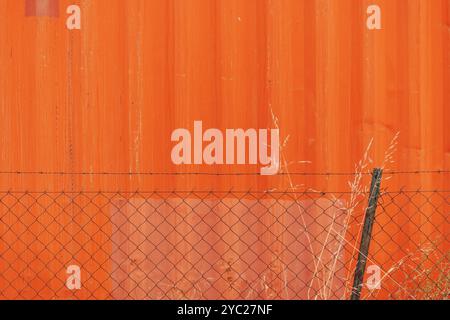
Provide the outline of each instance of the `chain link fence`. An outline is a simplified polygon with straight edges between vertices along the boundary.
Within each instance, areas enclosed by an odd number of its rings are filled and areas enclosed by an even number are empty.
[[[0,298],[5,299],[350,299],[368,195],[363,192],[356,197],[353,192],[217,192],[9,192],[0,192]],[[450,191],[407,191],[381,192],[372,234],[361,299],[448,299],[450,294],[450,240],[449,236]]]
[[[370,298],[411,299],[450,299],[450,191],[400,191],[398,192],[385,192],[381,194],[376,221],[373,232],[369,257],[374,265],[380,266],[382,272],[380,290],[367,291],[365,297]]]

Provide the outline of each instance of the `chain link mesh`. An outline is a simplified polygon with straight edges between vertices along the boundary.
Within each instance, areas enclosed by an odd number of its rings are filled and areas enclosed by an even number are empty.
[[[0,192],[0,298],[5,299],[348,299],[351,291],[367,197],[355,203],[351,193],[289,192],[159,192]],[[362,299],[445,299],[449,298],[450,261],[449,216],[449,191],[382,192],[373,230]],[[71,278],[69,266],[79,266],[81,289],[71,290],[67,283]]]

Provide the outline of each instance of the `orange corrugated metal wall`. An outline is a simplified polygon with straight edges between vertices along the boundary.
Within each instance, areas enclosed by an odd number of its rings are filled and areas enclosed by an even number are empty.
[[[87,0],[59,0],[60,17],[25,17],[25,1],[0,0],[0,171],[129,172],[256,172],[253,166],[208,167],[204,166],[176,167],[171,162],[171,132],[178,127],[192,128],[194,120],[202,120],[205,127],[221,128],[274,128],[272,113],[278,117],[283,141],[289,135],[289,140],[282,152],[291,172],[351,172],[373,137],[373,166],[380,166],[393,137],[400,131],[398,147],[388,169],[406,171],[413,170],[450,169],[449,100],[450,85],[449,24],[449,0]],[[292,183],[285,177],[228,176],[218,177],[196,176],[122,176],[0,175],[0,189],[5,190],[170,190],[249,190],[286,189]],[[390,189],[406,186],[448,190],[450,182],[439,175],[399,175],[389,181]],[[296,176],[293,183],[320,190],[348,190],[347,177],[329,178]],[[65,8],[72,3],[80,4],[82,12],[82,29],[70,31],[65,28]],[[366,30],[366,7],[377,3],[382,9],[382,30]]]

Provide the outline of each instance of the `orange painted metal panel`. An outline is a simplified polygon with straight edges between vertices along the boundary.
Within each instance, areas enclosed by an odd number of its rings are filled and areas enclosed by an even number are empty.
[[[59,4],[58,0],[25,0],[25,10],[26,16],[47,16],[52,17],[50,16],[57,17],[59,14]]]
[[[257,172],[259,168],[252,166],[194,166],[178,167],[172,164],[170,135],[175,128],[192,128],[194,120],[202,120],[205,126],[216,128],[275,128],[274,115],[278,120],[283,140],[289,137],[282,151],[284,172],[352,172],[373,138],[371,166],[384,166],[390,171],[450,170],[449,100],[450,88],[449,20],[450,4],[448,0],[149,0],[60,0],[57,18],[54,5],[38,12],[30,1],[0,0],[0,171],[59,172],[208,172],[212,173]],[[288,189],[295,185],[317,190],[348,191],[348,176],[226,176],[92,175],[7,175],[1,174],[0,190],[130,191],[135,190],[249,190]],[[450,182],[440,174],[423,175],[396,175],[384,184],[393,190],[402,187],[449,190]],[[72,3],[80,4],[82,12],[82,29],[70,31],[65,28],[65,8]],[[370,31],[366,29],[366,7],[375,2],[382,8],[382,30]],[[391,141],[399,131],[399,138],[392,162],[384,163]],[[100,280],[109,275],[98,275]]]

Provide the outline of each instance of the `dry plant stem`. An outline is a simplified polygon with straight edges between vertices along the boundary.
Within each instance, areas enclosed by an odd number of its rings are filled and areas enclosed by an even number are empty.
[[[310,235],[308,231],[306,222],[304,218],[301,206],[298,203],[298,198],[295,194],[294,199],[298,210],[300,214],[301,221],[303,225],[306,238],[307,238],[308,244],[312,254],[315,268],[316,270],[318,267],[318,263],[313,253],[314,253],[312,242]],[[280,151],[281,158],[285,167],[287,179],[288,179],[289,185],[292,191],[295,191],[296,189],[291,176],[289,172],[288,163],[288,162],[283,152],[284,148],[281,148]],[[271,112],[272,120],[274,124],[276,129],[279,129],[279,126],[278,119],[274,113],[273,109],[271,107]],[[308,291],[308,298],[310,298],[309,293]]]
[[[373,143],[373,138],[369,143],[362,158],[359,162],[355,167],[355,173],[353,181],[349,183],[351,193],[348,207],[345,209],[346,213],[344,221],[344,226],[342,234],[338,233],[340,239],[337,251],[334,258],[328,279],[329,283],[328,286],[331,287],[334,280],[334,275],[338,260],[344,247],[345,242],[344,242],[349,226],[349,222],[352,215],[355,209],[359,204],[361,202],[364,195],[364,189],[361,183],[363,177],[363,173],[367,170],[369,163],[372,162],[369,156],[370,151]],[[352,257],[354,256],[357,249],[356,244],[353,247]],[[348,292],[347,293],[348,284],[345,287],[344,296],[341,298],[345,298]],[[350,278],[350,267],[346,278],[348,283]],[[356,242],[361,232],[361,228],[359,228],[358,235],[355,240]]]

